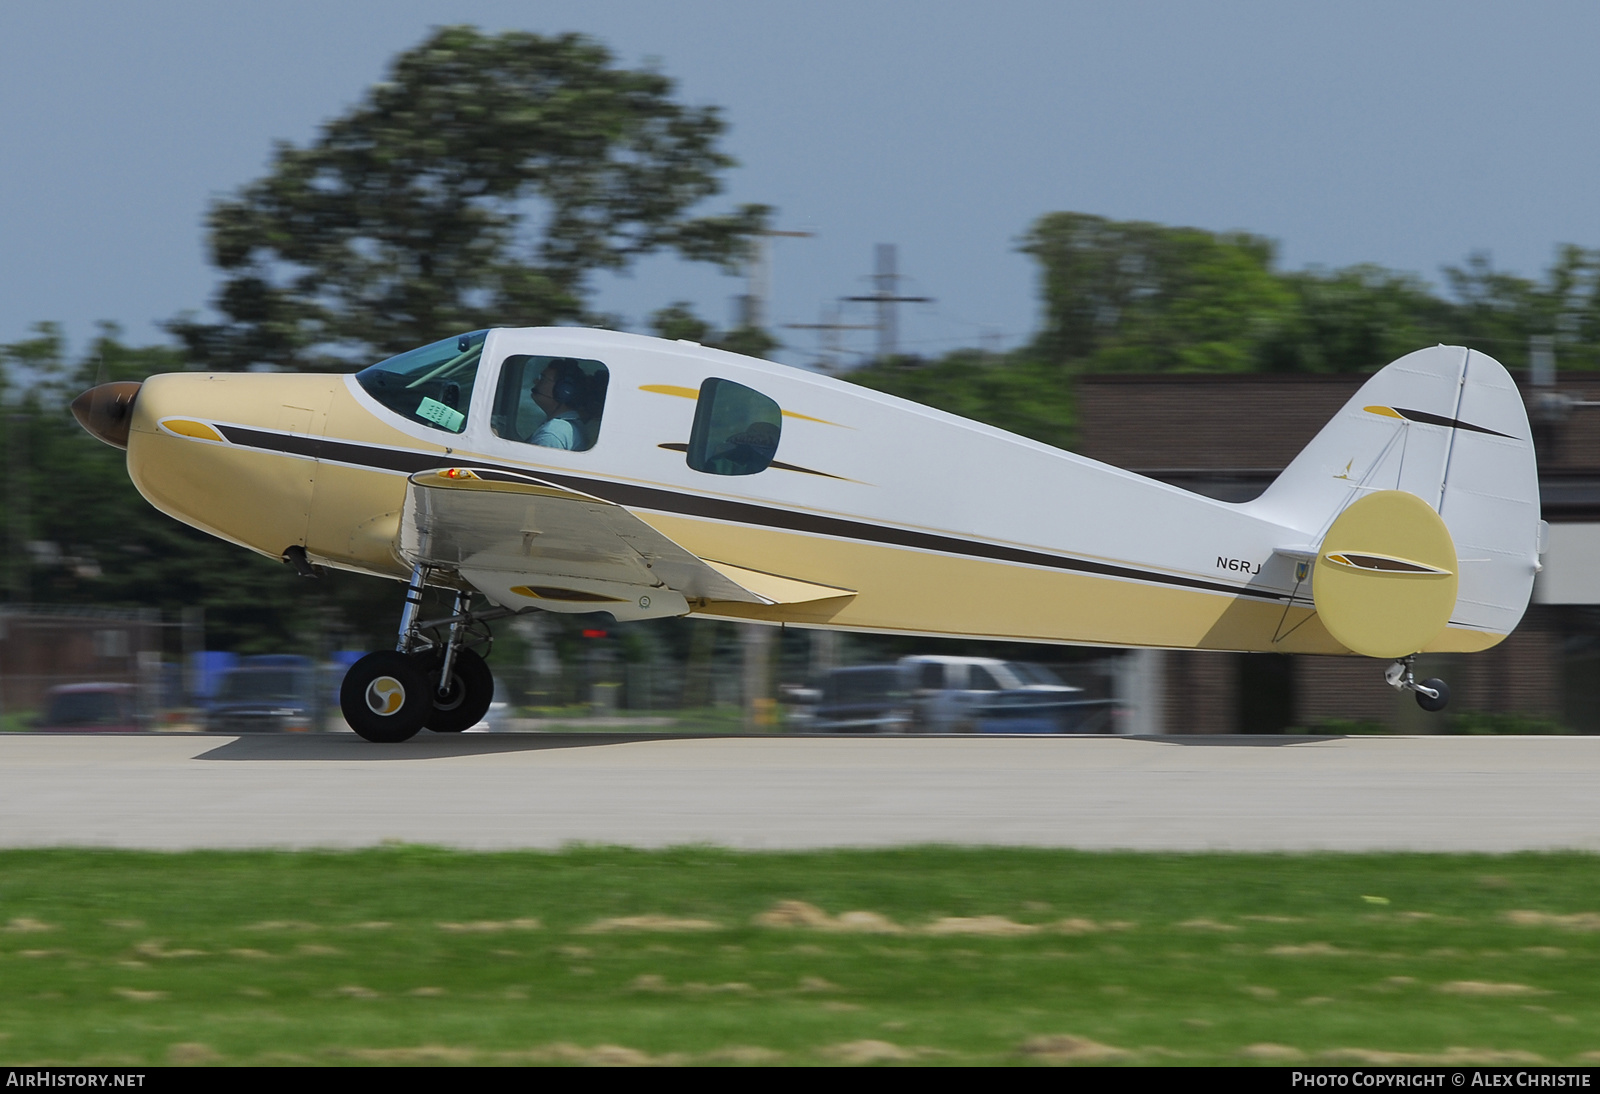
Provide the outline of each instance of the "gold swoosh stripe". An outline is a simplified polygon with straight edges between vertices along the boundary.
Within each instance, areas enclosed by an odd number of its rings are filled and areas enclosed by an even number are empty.
[[[639,390],[649,393],[660,394],[697,400],[699,395],[698,389],[676,385],[658,384],[640,385]],[[851,428],[838,423],[781,408],[781,413],[784,417],[810,421],[842,428]]]

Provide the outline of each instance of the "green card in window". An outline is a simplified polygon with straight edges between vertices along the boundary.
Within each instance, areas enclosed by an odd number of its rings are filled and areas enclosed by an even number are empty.
[[[466,418],[464,414],[430,397],[423,397],[416,411],[417,416],[434,423],[445,429],[459,433]]]

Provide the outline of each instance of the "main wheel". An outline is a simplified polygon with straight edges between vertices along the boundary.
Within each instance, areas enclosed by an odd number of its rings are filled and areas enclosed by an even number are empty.
[[[1422,686],[1437,691],[1437,698],[1431,698],[1420,691],[1414,693],[1418,704],[1424,711],[1435,712],[1443,710],[1448,703],[1450,695],[1449,688],[1445,682],[1435,677],[1422,681]]]
[[[347,671],[340,688],[340,706],[346,720],[355,732],[366,740],[379,743],[396,743],[409,739],[421,729],[432,708],[432,688],[424,671],[412,658],[395,651],[380,651],[365,655]]]
[[[444,689],[440,688],[440,672],[443,661],[443,650],[434,650],[418,655],[417,661],[425,672],[434,706],[422,723],[430,730],[442,733],[459,733],[482,721],[492,702],[494,687],[493,676],[482,657],[470,649],[460,649],[453,662],[450,679]]]

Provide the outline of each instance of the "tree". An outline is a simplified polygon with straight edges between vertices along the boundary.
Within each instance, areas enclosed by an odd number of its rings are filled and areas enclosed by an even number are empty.
[[[1446,268],[1447,297],[1417,277],[1368,264],[1333,270],[1276,271],[1272,242],[1246,233],[1221,233],[1063,212],[1040,217],[1020,247],[1040,261],[1045,324],[1032,346],[998,358],[963,350],[914,369],[881,362],[851,374],[850,380],[1067,448],[1073,439],[1072,379],[1081,373],[1178,371],[1371,372],[1412,351],[1438,342],[1471,346],[1492,354],[1512,369],[1525,368],[1530,336],[1551,336],[1561,369],[1600,368],[1600,251],[1564,245],[1541,281],[1496,271],[1485,255],[1472,255],[1463,268]]]
[[[1443,271],[1449,291],[1445,296],[1417,277],[1368,264],[1333,270],[1276,271],[1272,243],[1260,237],[1138,222],[1118,222],[1079,213],[1052,213],[1038,220],[1021,247],[1040,261],[1046,323],[1033,348],[1042,359],[1075,371],[1224,371],[1371,372],[1409,351],[1439,342],[1471,346],[1494,355],[1510,368],[1525,368],[1530,336],[1552,336],[1561,368],[1600,368],[1600,252],[1564,245],[1541,281],[1497,271],[1482,253]]]
[[[1420,278],[1368,264],[1329,271],[1315,269],[1283,275],[1283,282],[1296,299],[1292,317],[1261,345],[1260,368],[1276,372],[1370,372],[1409,352],[1433,344],[1460,339],[1454,332],[1459,324],[1456,307],[1436,296]]]
[[[720,174],[734,163],[715,147],[725,125],[714,107],[690,108],[672,101],[672,82],[660,73],[619,68],[603,45],[575,34],[549,38],[517,31],[493,36],[462,26],[443,28],[395,60],[387,80],[373,87],[355,109],[326,125],[309,148],[279,144],[270,173],[212,208],[209,217],[209,253],[225,277],[214,304],[225,321],[209,325],[187,317],[171,324],[197,362],[213,367],[347,367],[352,357],[362,363],[460,331],[494,325],[533,325],[585,319],[586,280],[593,271],[622,269],[639,256],[669,248],[689,259],[731,265],[743,257],[751,234],[766,224],[767,207],[747,205],[727,215],[691,218],[688,210],[721,190]]]
[[[1056,213],[1040,218],[1020,248],[1040,260],[1046,324],[1035,345],[1042,358],[1086,371],[1247,371],[1256,367],[1260,351],[1294,316],[1295,298],[1272,268],[1274,248],[1270,240],[1243,233],[1216,234],[1193,228],[1171,227],[1145,222],[1117,222],[1082,213]]]
[[[182,353],[169,346],[128,347],[115,326],[105,323],[81,360],[69,361],[60,328],[41,323],[29,339],[0,346],[0,382],[10,382],[14,396],[4,407],[4,447],[8,465],[5,488],[0,491],[0,521],[7,547],[0,571],[7,602],[154,609],[171,622],[187,607],[203,606],[209,647],[244,652],[311,651],[316,631],[331,624],[353,645],[367,646],[393,634],[394,599],[391,585],[335,571],[315,582],[300,578],[288,567],[186,526],[150,506],[129,481],[124,453],[92,437],[77,425],[65,406],[73,396],[98,381],[144,379],[152,374],[183,369]]]
[[[1029,351],[997,356],[966,348],[919,367],[903,367],[894,360],[877,362],[850,373],[844,378],[867,387],[999,427],[1058,447],[1071,447],[1075,419],[1072,382],[1059,364],[1047,361]]]
[[[728,331],[718,332],[707,322],[698,316],[687,301],[677,301],[653,313],[650,318],[651,329],[658,337],[674,340],[687,340],[751,357],[764,358],[776,349],[781,348],[781,343],[762,327],[742,326]]]
[[[1554,338],[1559,368],[1600,368],[1600,251],[1565,245],[1557,249],[1556,259],[1541,283],[1495,269],[1488,255],[1474,252],[1463,267],[1446,267],[1445,275],[1458,302],[1459,341],[1493,354],[1511,368],[1525,367],[1530,337],[1547,336]]]
[[[650,320],[652,331],[660,338],[672,340],[684,340],[706,344],[713,333],[711,324],[697,316],[688,301],[677,301],[652,313]]]

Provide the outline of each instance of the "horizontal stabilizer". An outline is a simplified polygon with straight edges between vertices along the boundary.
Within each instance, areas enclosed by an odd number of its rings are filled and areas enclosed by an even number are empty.
[[[1448,528],[1434,509],[1414,494],[1390,489],[1366,495],[1348,506],[1330,528],[1314,567],[1313,592],[1319,616],[1330,633],[1354,653],[1378,657],[1404,657],[1422,650],[1447,626],[1458,595],[1457,556]]]

